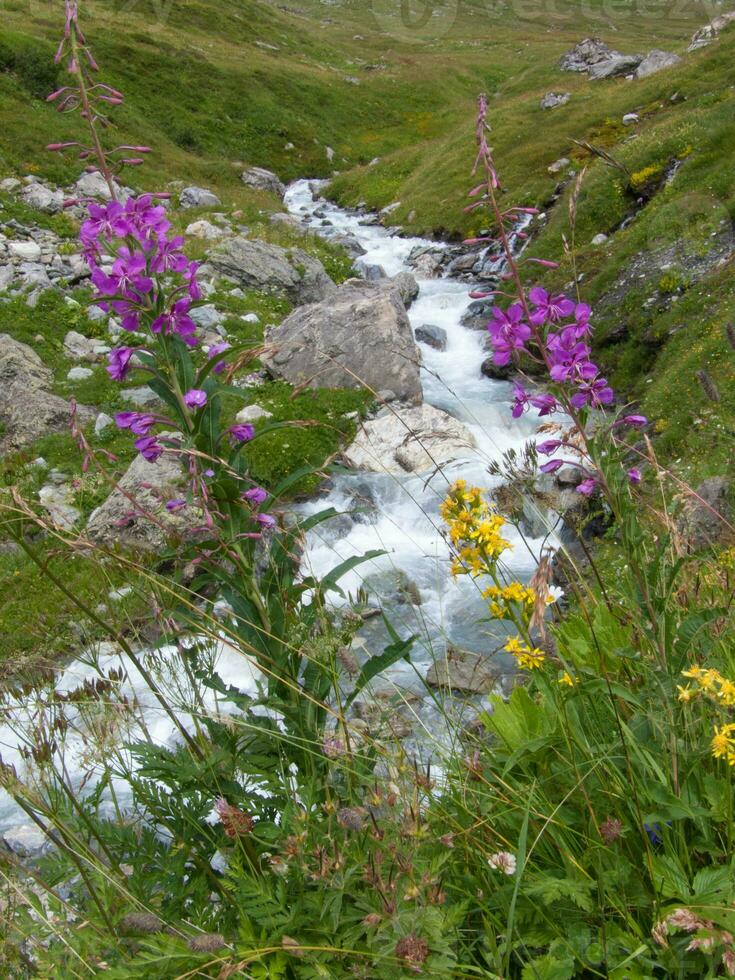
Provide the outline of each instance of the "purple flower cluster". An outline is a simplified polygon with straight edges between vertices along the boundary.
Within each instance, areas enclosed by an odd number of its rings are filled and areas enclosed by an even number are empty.
[[[96,293],[92,301],[104,310],[118,314],[125,330],[136,332],[147,326],[153,334],[176,334],[190,346],[196,346],[196,325],[190,315],[191,305],[202,297],[196,276],[198,263],[189,261],[183,251],[183,237],[167,237],[170,227],[165,208],[155,195],[146,194],[129,198],[124,204],[114,199],[107,204],[89,203],[87,220],[82,225],[80,236]],[[112,377],[122,381],[125,376],[131,355],[131,348],[120,348],[111,352],[109,371]],[[115,255],[111,265],[103,264],[103,256]],[[164,287],[161,283],[162,277],[168,277]]]
[[[538,348],[549,368],[551,379],[558,383],[571,386],[574,390],[569,402],[576,408],[588,406],[600,408],[613,402],[615,395],[598,368],[590,359],[591,349],[587,341],[591,333],[590,321],[591,311],[588,305],[574,302],[563,295],[551,295],[541,287],[533,287],[528,294],[529,304],[525,307],[519,302],[514,303],[504,312],[498,307],[493,308],[493,317],[488,326],[494,352],[493,360],[496,365],[507,365],[515,352],[528,351],[529,340]],[[548,415],[559,407],[551,395],[528,396],[519,385],[515,398],[513,414],[517,418],[529,405],[538,408],[540,415]]]
[[[493,308],[493,318],[488,326],[494,352],[492,361],[499,365],[508,364],[515,352],[539,353],[548,367],[550,380],[573,389],[568,400],[573,408],[591,407],[600,409],[614,402],[614,392],[591,359],[591,349],[589,345],[591,308],[586,304],[573,302],[562,294],[552,295],[540,287],[533,287],[528,294],[528,303],[514,302],[505,312],[497,307]],[[562,403],[552,394],[543,391],[528,393],[521,384],[515,383],[511,413],[516,419],[533,407],[541,418],[563,409]],[[581,470],[581,479],[575,490],[586,496],[594,494],[599,487],[599,479],[578,462],[556,458],[541,465],[540,471],[553,474],[566,464]],[[565,444],[561,439],[549,439],[537,444],[536,449],[540,455],[551,456]],[[615,424],[642,429],[648,420],[640,415],[626,415]],[[633,467],[627,474],[632,484],[641,482],[641,472]]]

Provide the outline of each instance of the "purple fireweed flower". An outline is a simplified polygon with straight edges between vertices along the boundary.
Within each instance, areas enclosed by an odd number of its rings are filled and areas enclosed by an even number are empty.
[[[575,487],[576,492],[586,496],[590,496],[595,493],[598,486],[598,481],[593,478],[587,478]]]
[[[123,205],[117,201],[111,201],[106,206],[91,202],[88,206],[89,217],[83,223],[80,230],[80,239],[84,245],[97,245],[99,239],[107,239],[122,238],[132,233],[132,227],[125,216]]]
[[[551,473],[555,472],[565,465],[565,461],[560,459],[555,459],[548,462],[540,466],[540,471],[544,473]]]
[[[618,420],[617,425],[625,425],[634,428],[643,428],[648,425],[648,421],[647,417],[640,415],[627,415]]]
[[[246,491],[241,494],[241,498],[255,505],[260,505],[268,496],[266,491],[260,487],[254,487]]]
[[[192,389],[184,395],[183,400],[187,407],[192,408],[200,408],[205,406],[207,402],[207,394],[204,390],[198,389]]]
[[[550,296],[542,287],[534,287],[528,292],[529,299],[536,308],[530,317],[531,323],[538,327],[546,322],[557,322],[573,313],[575,309],[575,303],[567,298],[562,294],[555,296]]]
[[[531,405],[537,409],[539,417],[544,417],[557,411],[558,407],[558,402],[551,394],[545,393],[532,396],[529,400]]]
[[[146,242],[164,235],[170,229],[170,223],[166,217],[166,210],[161,204],[154,204],[152,195],[144,194],[137,197],[132,197],[127,200],[124,206],[124,215],[129,224],[132,233],[139,241]]]
[[[196,279],[196,275],[198,268],[198,262],[191,262],[188,269],[183,272],[183,278],[187,283],[189,296],[192,301],[199,301],[202,297],[202,291]]]
[[[144,274],[147,270],[147,262],[145,256],[139,252],[132,252],[125,246],[121,246],[117,253],[117,257],[113,263],[112,272],[117,281],[117,293],[128,294],[130,290],[134,293],[147,293],[153,289],[153,281]]]
[[[253,425],[246,423],[242,424],[237,424],[232,426],[227,430],[233,441],[243,443],[251,440],[254,436],[254,429]]]
[[[129,428],[134,434],[141,435],[147,435],[149,431],[157,421],[155,417],[147,414],[134,412],[120,412],[115,414],[115,423],[120,429]]]
[[[273,528],[276,524],[276,520],[272,515],[266,514],[255,514],[255,520],[262,525],[267,529]]]
[[[189,261],[181,250],[185,240],[180,236],[170,239],[160,235],[157,242],[157,250],[151,262],[151,270],[159,274],[170,272],[182,273],[188,270]]]
[[[614,401],[614,391],[609,387],[605,378],[598,377],[594,380],[589,382],[582,382],[579,386],[579,391],[574,394],[570,400],[572,405],[576,408],[580,408],[589,405],[595,408],[600,408],[605,405],[610,404]]]
[[[520,303],[513,303],[506,312],[495,306],[492,311],[493,317],[488,326],[494,353],[492,362],[499,366],[508,364],[514,351],[525,349],[525,343],[531,336],[531,329],[526,323],[522,322],[524,312]]]
[[[173,499],[166,502],[165,507],[166,510],[172,513],[179,511],[187,505],[187,501],[183,499]]]
[[[164,451],[162,446],[156,441],[155,436],[147,436],[135,440],[134,445],[143,458],[152,463],[157,461]]]
[[[552,455],[556,450],[562,446],[562,441],[552,439],[536,444],[536,452],[543,455]]]
[[[591,331],[589,320],[592,312],[588,304],[578,303],[574,309],[575,324],[573,328],[578,338],[588,335]]]
[[[230,349],[231,345],[228,343],[223,341],[223,342],[213,345],[207,350],[207,355],[210,359]],[[224,359],[216,363],[212,369],[215,374],[221,373],[227,365],[227,363]]]
[[[530,396],[520,384],[514,383],[514,392],[512,414],[512,418],[519,418],[527,408],[530,402]]]
[[[634,467],[627,470],[627,475],[631,484],[636,485],[640,483],[642,479],[641,471],[638,468]]]
[[[130,362],[137,348],[127,347],[120,347],[109,352],[108,357],[108,365],[106,369],[113,380],[120,381],[124,381],[130,369]]]
[[[190,302],[187,298],[176,301],[168,312],[158,316],[151,325],[152,332],[168,334],[177,333],[189,346],[194,346],[197,342],[195,337],[196,325],[189,315]]]

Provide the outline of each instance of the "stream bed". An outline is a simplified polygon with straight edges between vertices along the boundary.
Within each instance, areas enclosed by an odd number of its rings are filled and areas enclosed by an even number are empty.
[[[469,283],[447,276],[426,279],[416,275],[420,291],[407,312],[413,329],[429,323],[446,331],[446,349],[439,350],[421,342],[423,400],[466,424],[475,446],[436,472],[414,473],[339,471],[324,492],[298,508],[303,515],[332,507],[343,515],[310,532],[304,556],[304,571],[321,577],[343,560],[376,549],[386,554],[354,569],[340,582],[348,598],[365,591],[378,598],[394,629],[403,636],[416,636],[409,663],[401,660],[372,683],[370,697],[400,723],[404,748],[423,761],[436,760],[480,710],[489,706],[486,694],[457,697],[440,688],[428,693],[424,682],[427,672],[445,659],[451,646],[492,658],[498,673],[500,691],[512,675],[511,658],[500,651],[506,630],[503,624],[487,624],[478,583],[466,577],[452,580],[447,545],[440,532],[439,506],[451,482],[460,478],[491,491],[493,484],[486,467],[509,449],[519,450],[535,435],[536,423],[527,416],[514,420],[511,415],[512,384],[483,377],[479,366],[486,356],[485,331],[465,328],[460,321],[471,300]],[[301,179],[290,186],[284,199],[289,212],[313,232],[329,239],[350,236],[365,250],[355,265],[366,272],[379,265],[388,277],[414,271],[408,260],[416,247],[440,248],[442,243],[400,236],[365,212],[344,210],[320,197],[320,183]],[[57,677],[57,691],[70,691],[102,670],[121,667],[125,675],[119,689],[136,705],[151,739],[162,744],[175,741],[177,731],[129,662],[110,644],[100,644],[96,667],[88,655],[68,665]],[[33,728],[43,732],[54,722],[54,707],[43,700],[6,705],[6,721],[0,725],[0,757],[24,771],[23,749],[33,749]],[[70,783],[88,788],[94,783],[95,761],[81,722],[64,734],[63,764]],[[212,654],[212,662],[225,682],[256,695],[259,672],[224,641]],[[506,566],[507,574],[527,582],[549,537],[528,540],[509,527],[506,536],[514,546]],[[353,646],[358,661],[381,652],[389,638],[382,618],[378,615],[366,621]],[[155,653],[155,673],[170,694],[185,724],[188,718],[185,694],[177,701],[176,650]],[[29,822],[9,796],[0,790],[0,834]],[[204,700],[206,710],[232,711],[210,691]],[[121,781],[115,786],[118,804],[124,803],[130,789]],[[374,728],[368,710],[363,723]]]

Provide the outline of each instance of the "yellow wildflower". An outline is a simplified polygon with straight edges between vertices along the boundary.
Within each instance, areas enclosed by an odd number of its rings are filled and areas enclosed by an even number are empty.
[[[519,667],[530,670],[536,669],[541,667],[545,660],[545,653],[538,647],[533,649],[529,649],[517,656],[517,662]]]
[[[686,671],[682,671],[682,676],[686,678],[697,680],[700,678],[704,671],[699,666],[695,666]]]
[[[720,683],[719,689],[717,693],[719,698],[728,706],[735,706],[735,683],[728,679],[723,678]]]
[[[514,655],[521,654],[524,650],[521,642],[520,637],[513,637],[508,639],[504,647],[506,651]]]
[[[700,686],[703,691],[709,693],[713,693],[722,680],[722,678],[718,671],[712,669],[708,669],[700,676],[699,681]]]
[[[692,688],[688,685],[684,687],[677,685],[678,695],[678,700],[684,703],[688,703],[694,699],[699,692],[696,689]]]
[[[561,685],[572,687],[574,686],[576,682],[566,670],[562,675],[558,682]]]
[[[719,728],[715,725],[714,730],[715,733],[711,743],[712,756],[717,759],[723,759],[730,765],[735,766],[735,724],[726,724]]]

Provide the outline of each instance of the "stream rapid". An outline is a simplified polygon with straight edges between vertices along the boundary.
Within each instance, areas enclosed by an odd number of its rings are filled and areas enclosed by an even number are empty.
[[[419,294],[407,312],[413,329],[427,323],[443,328],[448,336],[445,351],[421,343],[423,400],[462,421],[470,430],[476,446],[435,473],[403,474],[339,470],[323,493],[298,508],[302,515],[332,507],[342,515],[309,533],[303,560],[304,572],[321,577],[342,561],[378,549],[385,554],[354,569],[341,582],[347,599],[357,596],[367,583],[384,590],[381,604],[396,633],[416,637],[409,661],[400,660],[371,683],[374,696],[400,702],[407,725],[403,746],[422,760],[436,759],[489,701],[483,696],[456,698],[440,690],[428,695],[423,679],[433,664],[445,657],[450,646],[493,657],[501,675],[511,676],[511,658],[500,652],[505,631],[503,624],[487,624],[479,583],[468,578],[453,579],[438,509],[450,483],[459,478],[490,491],[496,481],[488,475],[487,466],[512,448],[518,451],[536,434],[536,423],[526,415],[515,421],[511,415],[512,384],[483,377],[479,366],[486,356],[485,332],[465,328],[460,321],[470,302],[469,284],[450,277],[419,279]],[[439,242],[404,236],[382,226],[364,212],[345,210],[322,198],[320,182],[300,180],[290,186],[284,199],[289,212],[313,233],[329,239],[350,235],[365,249],[356,267],[380,266],[388,277],[411,271],[409,257],[416,247],[442,248]],[[102,643],[65,667],[56,677],[56,691],[71,691],[115,667],[125,674],[118,690],[135,706],[137,730],[128,731],[132,741],[144,731],[155,744],[174,744],[179,734],[133,666],[111,643]],[[48,731],[58,713],[52,699],[6,698],[4,720],[0,725],[0,757],[25,775],[28,754],[34,747],[34,731]],[[90,720],[73,716],[56,761],[71,786],[91,789],[104,762],[85,729]],[[224,640],[211,651],[211,664],[226,683],[254,696],[258,690],[258,669]],[[151,653],[149,663],[184,725],[191,726],[191,702],[180,684],[177,650],[164,648]],[[529,539],[508,526],[506,536],[514,546],[505,567],[508,575],[526,582],[532,575],[547,537]],[[389,638],[381,616],[367,621],[355,644],[359,659],[381,652]],[[0,790],[0,833],[29,823],[28,818],[5,792]],[[212,712],[235,710],[208,690],[200,707]],[[394,601],[391,582],[410,582],[412,601]],[[125,806],[131,791],[124,779],[113,779],[117,806]],[[119,751],[128,734],[122,727],[110,748]]]

